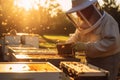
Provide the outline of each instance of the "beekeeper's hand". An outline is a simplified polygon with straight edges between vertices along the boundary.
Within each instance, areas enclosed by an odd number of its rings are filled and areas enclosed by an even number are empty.
[[[86,44],[82,42],[77,42],[73,44],[72,47],[75,52],[80,51],[85,51],[86,49]]]

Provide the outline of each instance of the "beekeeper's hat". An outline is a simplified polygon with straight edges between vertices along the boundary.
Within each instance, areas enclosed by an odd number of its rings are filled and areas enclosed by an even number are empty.
[[[68,13],[77,12],[75,11],[81,10],[89,6],[97,1],[98,0],[72,0],[72,8],[66,12]]]

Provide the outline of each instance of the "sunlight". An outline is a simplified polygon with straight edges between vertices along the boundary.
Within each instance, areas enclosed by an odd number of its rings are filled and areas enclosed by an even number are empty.
[[[20,8],[22,8],[26,10],[26,11],[30,11],[28,10],[33,9],[38,10],[39,8],[39,6],[38,6],[40,2],[39,1],[41,0],[14,0],[14,5]]]
[[[60,4],[62,9],[64,10],[62,11],[66,11],[70,9],[71,7],[71,0],[57,0],[59,4]]]
[[[47,1],[47,4],[45,4],[46,0],[14,0],[14,4],[16,7],[26,9],[24,10],[28,11],[32,9],[38,10],[40,5],[41,6],[48,8],[49,6],[50,0]],[[62,11],[65,11],[71,8],[71,4],[70,1],[72,0],[54,0],[56,1],[60,4],[62,9],[64,10]]]
[[[102,0],[98,0],[98,1],[101,7],[104,3]]]
[[[116,5],[120,5],[120,0],[114,0],[116,1]]]

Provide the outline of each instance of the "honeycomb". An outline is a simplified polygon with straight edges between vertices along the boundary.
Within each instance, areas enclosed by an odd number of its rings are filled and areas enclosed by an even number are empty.
[[[67,68],[68,72],[77,73],[75,74],[86,73],[101,73],[102,71],[100,70],[103,70],[95,66],[89,64],[85,64],[78,62],[61,62],[60,65],[61,67],[65,66],[63,67]]]

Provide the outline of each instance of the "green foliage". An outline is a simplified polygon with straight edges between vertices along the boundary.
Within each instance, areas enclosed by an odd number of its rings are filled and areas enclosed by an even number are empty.
[[[113,16],[113,18],[117,21],[119,26],[119,31],[120,29],[120,10],[119,12],[120,6],[118,4],[117,6],[115,0],[104,0],[104,2],[103,9]]]
[[[55,48],[56,47],[56,43],[59,42],[65,42],[69,37],[70,36],[58,35],[43,35],[45,36],[41,36],[39,37],[40,41],[40,45],[39,43],[40,47],[41,48]]]
[[[59,15],[51,19],[51,23],[54,23],[51,25],[49,25],[51,29],[52,28],[53,29],[47,30],[49,31],[45,33],[49,34],[55,34],[62,35],[60,34],[64,35],[68,35],[69,33],[73,33],[75,29],[73,26],[73,25],[67,18],[65,14],[66,13],[60,12],[56,15]]]
[[[11,29],[15,29],[19,32],[36,33],[41,35],[48,34],[63,34],[68,35],[68,34],[73,32],[75,28],[73,26],[70,21],[66,18],[65,13],[59,8],[60,6],[59,4],[54,1],[56,0],[44,0],[46,1],[45,4],[50,6],[46,7],[43,6],[39,5],[38,4],[39,8],[40,9],[36,10],[32,9],[28,11],[25,11],[25,9],[16,7],[15,8],[14,3],[13,1],[15,0],[0,0],[0,24],[1,22],[0,27],[0,34],[2,37],[2,33],[6,33],[10,31]],[[53,4],[54,3],[56,4]]]

